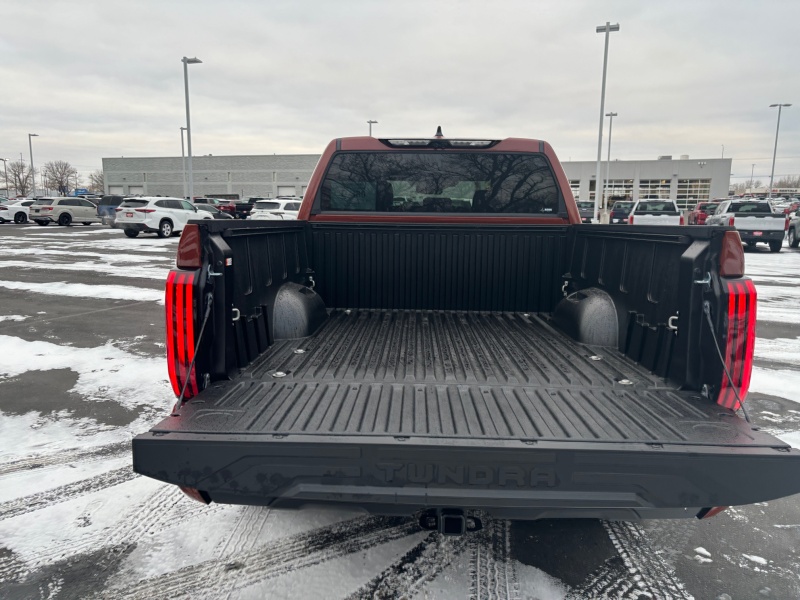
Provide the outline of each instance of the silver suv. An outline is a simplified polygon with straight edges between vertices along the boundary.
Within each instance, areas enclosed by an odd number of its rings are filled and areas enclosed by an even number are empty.
[[[102,219],[98,216],[96,205],[85,199],[76,197],[53,197],[36,199],[29,208],[29,218],[43,227],[53,222],[57,223],[62,226],[68,226],[75,222],[79,222],[87,226],[93,223],[100,223]]]

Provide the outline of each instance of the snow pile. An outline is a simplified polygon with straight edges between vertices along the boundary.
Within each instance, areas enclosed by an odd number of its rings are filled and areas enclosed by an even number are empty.
[[[0,322],[7,321],[23,321],[30,317],[27,316],[17,315],[0,315]]]

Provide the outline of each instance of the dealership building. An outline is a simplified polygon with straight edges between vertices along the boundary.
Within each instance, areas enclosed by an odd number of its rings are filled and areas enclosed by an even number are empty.
[[[684,155],[677,159],[670,156],[662,156],[655,160],[628,161],[613,160],[608,167],[607,196],[674,200],[683,208],[691,207],[698,201],[728,196],[732,159],[692,159]],[[213,156],[193,156],[194,196],[238,198],[252,197],[303,196],[310,177],[320,155],[279,155]],[[180,157],[131,158],[103,158],[105,190],[107,194],[156,195],[186,197],[183,161]],[[569,161],[562,164],[576,200],[594,200],[596,183],[596,163],[592,161]],[[602,162],[602,176],[606,177],[606,163]]]

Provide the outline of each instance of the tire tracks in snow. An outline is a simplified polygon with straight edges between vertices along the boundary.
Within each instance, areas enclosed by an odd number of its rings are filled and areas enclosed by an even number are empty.
[[[432,580],[467,549],[467,540],[465,536],[454,538],[431,532],[427,537],[417,544],[383,571],[345,599],[350,600],[408,598],[418,591],[421,586]]]
[[[566,600],[584,600],[598,597],[620,600],[692,600],[693,596],[687,592],[683,584],[678,579],[673,569],[660,555],[655,553],[641,527],[633,522],[616,522],[604,521],[603,525],[619,556],[608,560],[605,565],[589,576],[584,584],[572,590]]]
[[[26,496],[0,504],[0,521],[46,508],[53,505],[68,501],[81,496],[129,481],[140,476],[134,473],[131,466],[127,465],[92,477]]]
[[[484,529],[471,535],[468,542],[470,557],[470,600],[491,600],[500,599],[519,600],[520,595],[514,563],[510,557],[510,520],[488,520]]]
[[[227,562],[215,558],[134,583],[124,589],[112,588],[105,590],[102,597],[116,597],[149,599],[156,598],[192,597],[202,593],[208,597],[218,597],[225,593],[231,593],[292,571],[296,571],[380,545],[419,532],[419,527],[414,520],[397,517],[377,517],[371,516],[345,521],[290,537],[253,550],[230,556]]]
[[[16,460],[0,464],[0,477],[19,472],[61,465],[79,461],[86,462],[114,458],[131,450],[130,440],[89,449],[75,449],[52,454],[35,456]]]

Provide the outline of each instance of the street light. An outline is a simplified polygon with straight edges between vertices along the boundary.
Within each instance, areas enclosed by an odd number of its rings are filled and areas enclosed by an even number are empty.
[[[608,204],[607,190],[608,186],[610,163],[610,159],[611,139],[613,122],[613,118],[619,114],[614,112],[609,112],[604,115],[609,117],[609,134],[608,147],[606,175],[604,185],[604,190],[606,190],[606,193],[604,193],[604,199],[603,203],[607,208]]]
[[[8,182],[7,171],[7,164],[6,164],[9,159],[5,158],[0,158],[0,160],[2,160],[4,164],[4,168],[5,188],[6,195],[8,198],[9,194]]]
[[[36,197],[36,190],[35,173],[33,157],[32,148],[32,137],[38,137],[38,134],[34,134],[28,133],[29,141],[30,161],[30,170],[32,185],[32,197]]]
[[[189,94],[188,77],[188,64],[200,64],[203,62],[196,58],[188,58],[184,56],[182,59],[184,76],[186,115],[186,130],[188,157],[188,185],[189,199],[193,200],[193,181],[192,158],[191,131],[190,116]]]
[[[374,120],[368,120],[367,122],[369,126],[369,135],[371,138],[372,134],[372,125],[374,124],[378,124],[378,121]]]
[[[181,135],[182,166],[183,168],[183,197],[188,199],[187,192],[186,162],[184,147],[184,132],[188,128],[184,127],[180,127]]]
[[[595,28],[597,33],[605,33],[605,44],[603,68],[601,95],[598,144],[596,172],[596,187],[594,213],[594,219],[598,220],[599,199],[599,195],[602,189],[601,162],[603,130],[606,78],[609,38],[611,32],[619,31],[619,24],[612,24],[606,21],[606,24]]]
[[[752,164],[751,168],[751,172],[750,189],[751,194],[753,190],[753,186],[754,168],[756,165],[757,164]]]
[[[773,104],[769,106],[771,108],[778,107],[778,115],[774,149],[773,157],[771,174],[770,179],[770,184],[768,193],[768,197],[772,197],[772,193],[776,158],[778,139],[780,124],[781,111],[783,107],[789,107],[793,105],[785,103],[783,104]]]

